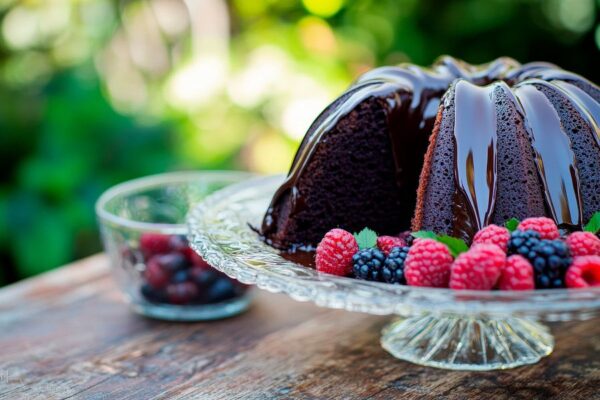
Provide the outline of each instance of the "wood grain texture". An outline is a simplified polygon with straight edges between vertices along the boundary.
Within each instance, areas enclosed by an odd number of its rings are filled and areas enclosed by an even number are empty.
[[[285,296],[258,292],[256,300],[250,311],[238,317],[210,323],[170,323],[150,320],[131,313],[124,304],[109,275],[107,258],[100,255],[0,290],[0,399],[335,399],[463,399],[467,398],[522,399],[600,399],[600,321],[554,325],[557,343],[555,352],[537,365],[506,371],[481,373],[453,372],[417,366],[394,359],[379,347],[379,331],[389,318],[319,308],[311,304],[295,302]]]

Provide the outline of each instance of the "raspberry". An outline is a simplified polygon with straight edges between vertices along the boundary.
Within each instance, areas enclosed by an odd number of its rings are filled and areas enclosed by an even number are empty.
[[[533,230],[521,231],[517,230],[512,233],[510,238],[508,242],[508,254],[519,254],[527,258],[532,248],[536,246],[540,242],[541,238],[539,233]]]
[[[491,290],[496,284],[498,280],[506,262],[506,255],[499,247],[493,244],[476,244],[467,252],[460,254],[451,266],[451,272],[449,286],[451,289],[462,290],[466,289],[481,290]]]
[[[331,230],[323,237],[316,250],[316,268],[318,271],[339,276],[346,276],[351,274],[352,270],[352,257],[359,250],[358,245],[353,235],[345,230],[336,228]]]
[[[498,246],[505,252],[507,251],[508,243],[510,236],[510,232],[505,227],[501,227],[497,225],[492,224],[487,226],[480,230],[476,233],[473,239],[473,244],[493,244]]]
[[[539,233],[542,239],[555,240],[559,238],[560,234],[557,227],[555,223],[552,219],[544,217],[537,217],[535,218],[528,218],[520,222],[517,229],[521,231],[533,230]]]
[[[600,240],[597,236],[590,232],[574,232],[567,237],[566,242],[569,248],[570,252],[573,257],[581,256],[596,255],[600,256]]]
[[[156,257],[152,257],[148,262],[143,273],[144,278],[149,285],[153,288],[158,289],[162,288],[168,284],[171,277],[171,272],[163,268],[161,264],[157,261]]]
[[[207,269],[212,268],[205,260],[190,247],[186,247],[188,248],[183,249],[182,253],[188,260],[192,265],[198,267]]]
[[[140,248],[145,256],[149,257],[153,255],[166,253],[171,250],[171,236],[162,234],[154,233],[145,233],[140,236],[139,243]]]
[[[394,247],[402,247],[406,246],[406,242],[402,239],[398,237],[388,236],[381,236],[377,238],[377,246],[387,257],[390,253]]]
[[[580,256],[575,258],[572,264],[567,271],[565,279],[567,288],[600,287],[600,256],[596,255],[590,255],[588,256]]]
[[[386,258],[383,252],[376,248],[369,248],[358,251],[353,257],[353,273],[356,278],[371,281],[381,281],[381,271]]]
[[[437,287],[448,287],[448,283],[450,275],[450,269],[453,259],[447,247],[443,244],[431,239],[420,239],[415,241],[408,253],[405,263],[404,273],[408,285],[414,286]]]
[[[410,249],[409,247],[394,247],[391,251],[385,261],[382,270],[382,280],[385,282],[395,284],[406,284],[406,280],[404,274],[405,261]]]
[[[505,267],[502,269],[498,285],[499,290],[531,290],[535,289],[534,275],[533,268],[527,259],[519,255],[512,255],[507,258]]]
[[[538,289],[560,288],[565,286],[564,280],[565,274],[572,261],[568,248],[565,242],[558,240],[542,240],[535,246],[534,246],[526,257],[530,262],[534,269],[537,290]]]

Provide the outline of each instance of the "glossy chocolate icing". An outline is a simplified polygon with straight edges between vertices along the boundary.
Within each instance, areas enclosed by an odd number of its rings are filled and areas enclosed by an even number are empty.
[[[317,147],[326,134],[361,103],[371,99],[383,100],[396,171],[396,178],[399,190],[414,198],[423,161],[423,146],[430,136],[442,97],[454,81],[456,114],[454,127],[455,151],[454,172],[457,184],[453,207],[455,211],[453,235],[470,238],[480,228],[490,223],[494,212],[497,185],[496,110],[494,103],[494,92],[499,89],[508,94],[525,120],[525,128],[530,137],[549,212],[561,227],[571,229],[582,225],[582,205],[577,167],[569,142],[556,111],[545,96],[536,88],[536,84],[552,85],[579,109],[596,134],[596,142],[600,147],[600,105],[589,94],[573,83],[582,82],[593,85],[579,76],[547,63],[533,63],[522,65],[509,58],[500,58],[489,64],[474,66],[446,55],[428,69],[408,64],[392,67],[377,68],[361,76],[348,90],[346,99],[313,125],[304,139],[294,161],[288,177],[275,194],[264,219],[261,234],[267,242],[281,249],[292,250],[303,243],[291,245],[273,241],[270,236],[278,227],[276,207],[285,195],[290,194],[291,207],[288,218],[292,218],[305,206],[298,184]]]
[[[580,88],[570,83],[563,81],[554,81],[549,84],[561,90],[570,100],[572,104],[586,120],[594,133],[594,138],[599,148],[600,148],[600,104],[597,102],[588,94]]]
[[[520,104],[525,120],[525,127],[531,138],[532,146],[535,152],[536,164],[543,184],[546,201],[553,218],[561,228],[572,229],[581,227],[583,210],[579,186],[579,177],[575,157],[571,148],[571,143],[553,106],[543,93],[534,86],[535,80],[516,86],[514,93]],[[541,80],[538,84],[545,84]]]
[[[497,157],[497,130],[496,111],[493,99],[498,83],[483,87],[473,85],[466,81],[462,80],[456,83],[454,100],[455,108],[454,139],[454,170],[457,189],[454,198],[454,213],[460,222],[455,225],[453,234],[458,237],[471,236],[477,231],[478,227],[491,223],[496,195],[497,181],[496,161]]]

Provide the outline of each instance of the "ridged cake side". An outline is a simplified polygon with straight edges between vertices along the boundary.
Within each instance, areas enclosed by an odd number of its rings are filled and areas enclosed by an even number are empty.
[[[568,230],[579,229],[600,207],[600,154],[598,121],[600,116],[598,103],[592,96],[595,92],[592,84],[568,74],[570,82],[555,79],[547,81],[530,77],[510,88],[503,82],[497,82],[485,87],[479,87],[463,80],[457,81],[446,94],[439,114],[439,131],[433,132],[421,177],[422,184],[419,189],[413,230],[431,230],[456,236],[469,241],[477,230],[490,223],[502,224],[511,217],[522,218],[545,215],[553,218],[560,227]],[[490,111],[493,106],[493,116],[485,117]],[[480,93],[474,101],[468,97]],[[537,74],[549,78],[555,75]],[[461,109],[470,111],[466,115]]]

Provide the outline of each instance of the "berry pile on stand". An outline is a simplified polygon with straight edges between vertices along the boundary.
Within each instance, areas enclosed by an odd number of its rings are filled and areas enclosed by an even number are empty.
[[[600,285],[600,238],[596,235],[600,230],[600,212],[597,212],[583,230],[562,235],[553,220],[544,217],[528,218],[520,222],[514,219],[507,222],[505,226],[489,225],[477,232],[470,247],[462,240],[445,235],[438,235],[432,232],[405,232],[397,236],[379,236],[367,227],[357,235],[338,228],[328,231],[316,249],[316,267],[319,272],[371,281],[414,286],[445,288],[460,290],[521,290],[571,288],[582,288]]]

